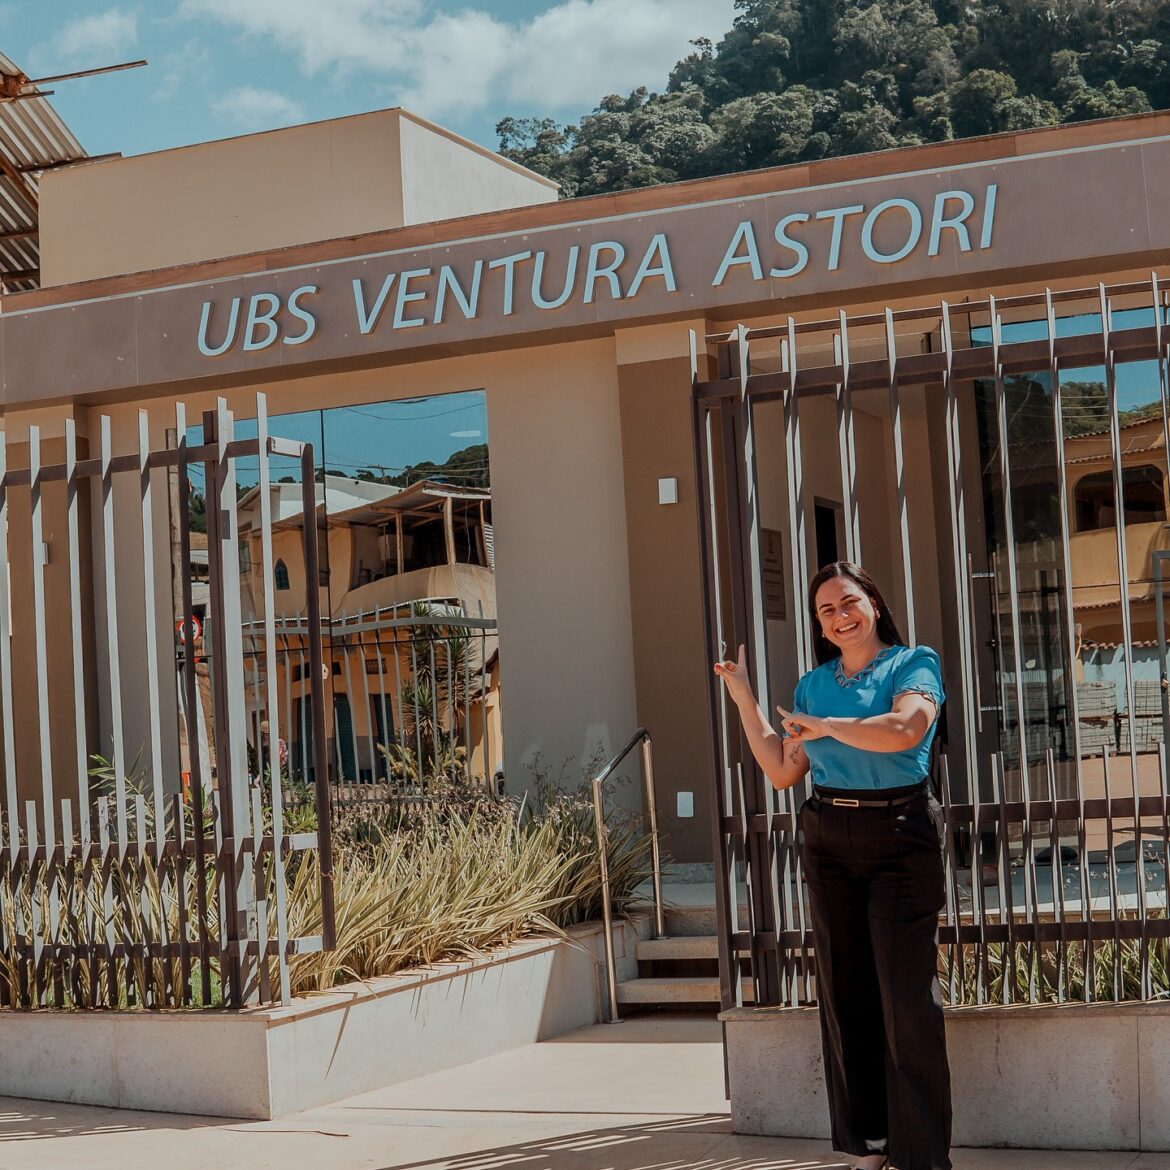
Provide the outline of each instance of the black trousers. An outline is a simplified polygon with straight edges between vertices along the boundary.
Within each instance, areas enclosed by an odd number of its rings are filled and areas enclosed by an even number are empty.
[[[885,791],[881,796],[918,792],[910,802],[876,808],[835,807],[826,797],[860,794],[822,788],[800,809],[804,868],[809,890],[825,1068],[834,1148],[857,1156],[885,1152],[896,1170],[948,1170],[951,1123],[950,1086],[937,964],[937,920],[945,901],[941,808],[923,788]]]

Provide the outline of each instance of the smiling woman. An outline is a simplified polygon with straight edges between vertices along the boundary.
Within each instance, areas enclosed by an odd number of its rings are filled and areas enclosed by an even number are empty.
[[[939,658],[931,648],[905,646],[888,606],[871,577],[856,564],[838,561],[823,567],[810,584],[808,597],[817,667],[798,680],[791,712],[782,708],[784,739],[773,730],[752,693],[741,646],[738,660],[714,666],[736,704],[753,754],[776,789],[790,788],[811,771],[814,791],[799,813],[817,963],[824,1056],[834,1147],[857,1156],[859,1170],[946,1170],[950,1165],[950,1092],[939,983],[936,975],[937,921],[944,899],[940,809],[927,783],[929,754],[943,695]],[[897,1042],[887,1027],[896,1020]]]

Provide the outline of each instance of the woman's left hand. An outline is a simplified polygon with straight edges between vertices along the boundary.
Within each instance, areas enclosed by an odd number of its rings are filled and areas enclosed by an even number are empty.
[[[782,719],[782,725],[787,736],[792,739],[799,741],[809,741],[829,736],[830,732],[825,719],[804,713],[793,714],[778,705],[776,709]]]

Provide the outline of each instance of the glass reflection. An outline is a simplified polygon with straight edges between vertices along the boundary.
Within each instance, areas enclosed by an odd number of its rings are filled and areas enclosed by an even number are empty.
[[[245,684],[251,724],[250,763],[254,778],[269,777],[274,753],[287,786],[307,785],[315,779],[318,758],[312,739],[312,702],[304,621],[310,587],[319,591],[325,649],[326,759],[331,781],[352,786],[380,782],[412,794],[454,781],[500,782],[502,766],[493,540],[485,397],[479,391],[271,417],[270,433],[314,444],[319,580],[306,581],[303,544],[303,488],[299,461],[273,457],[268,501],[272,519],[271,582],[265,582],[257,460],[238,463],[237,499]],[[269,711],[264,629],[265,597],[270,597],[277,631],[276,710]],[[206,544],[206,504],[202,468],[193,468],[189,518],[194,546]],[[207,585],[193,599],[196,616],[206,621]],[[255,436],[255,420],[239,420],[236,437]],[[192,428],[190,443],[201,441],[199,428]],[[209,683],[201,698],[210,704]]]

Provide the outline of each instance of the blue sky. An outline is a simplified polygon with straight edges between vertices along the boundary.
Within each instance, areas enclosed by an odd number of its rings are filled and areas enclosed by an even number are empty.
[[[148,68],[56,84],[53,103],[90,153],[138,153],[400,104],[495,149],[494,124],[505,115],[547,114],[568,121],[591,109],[608,92],[626,92],[640,84],[661,89],[672,64],[689,50],[689,40],[702,34],[717,40],[734,18],[733,0],[472,0],[468,4],[409,0],[145,0],[113,4],[80,0],[22,0],[0,4],[0,49],[32,78],[146,57]]]

